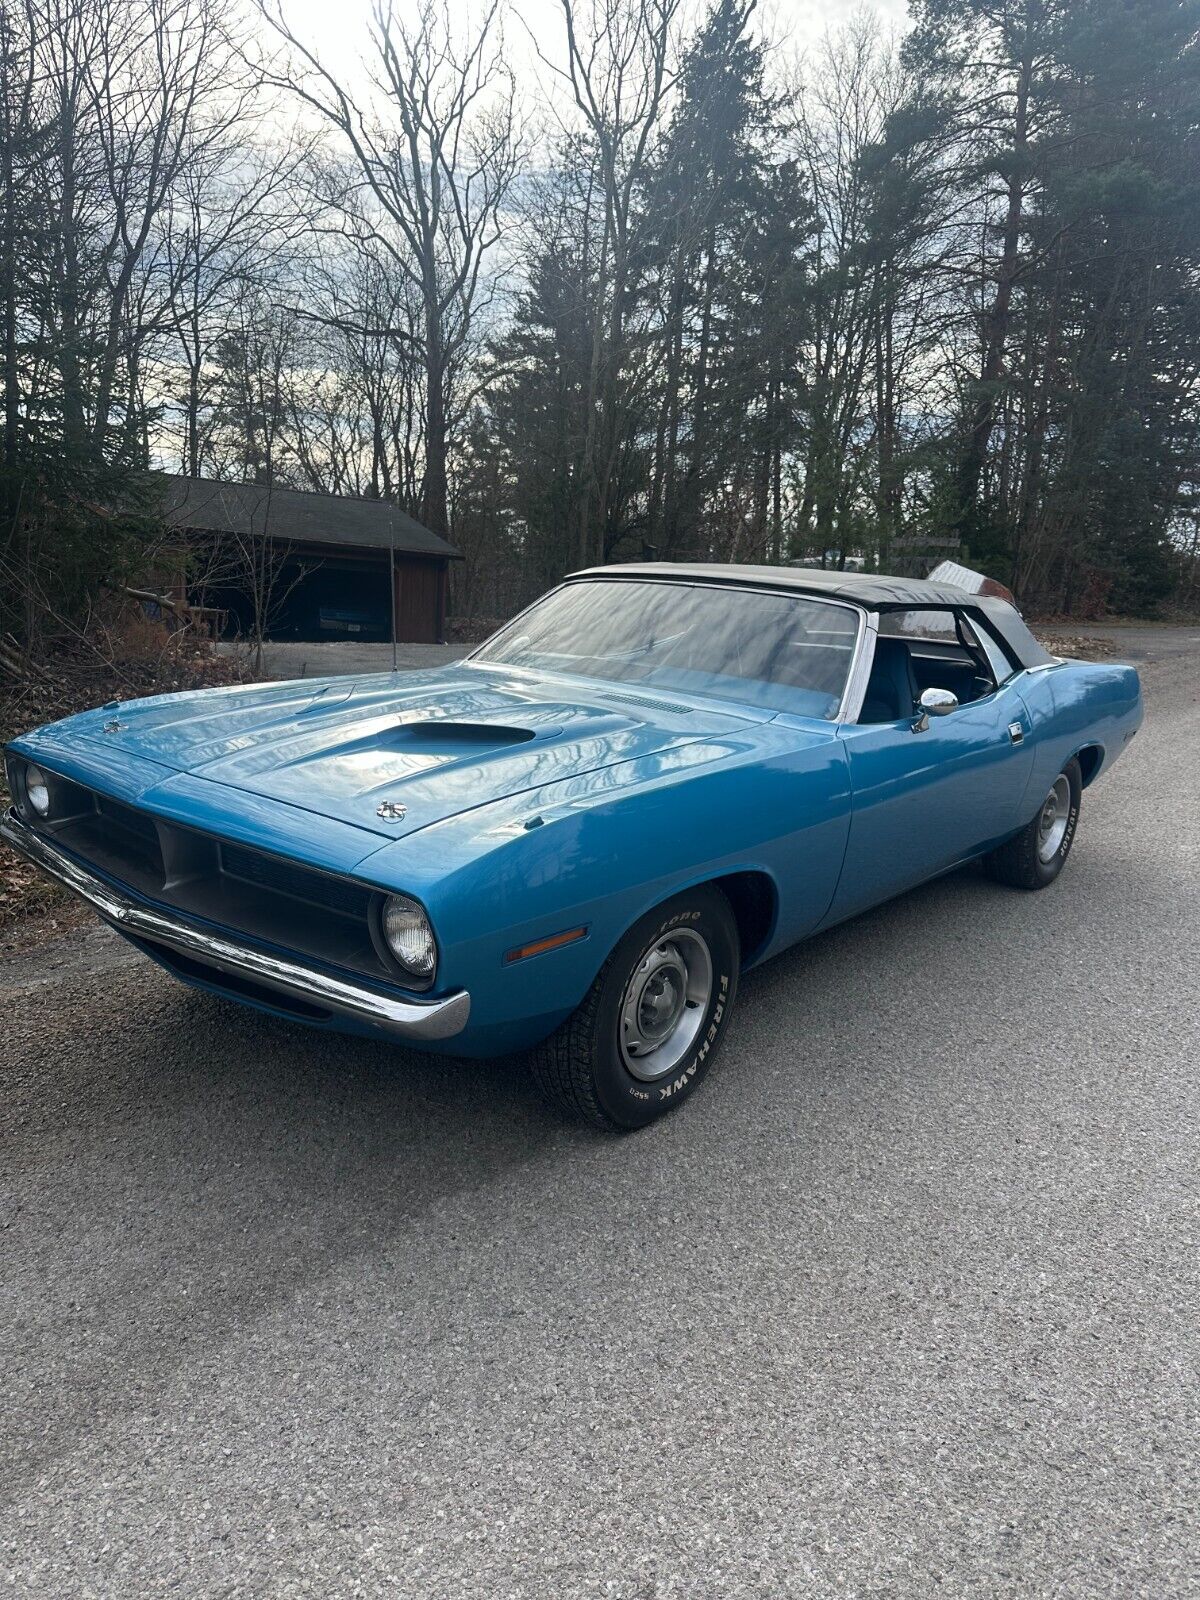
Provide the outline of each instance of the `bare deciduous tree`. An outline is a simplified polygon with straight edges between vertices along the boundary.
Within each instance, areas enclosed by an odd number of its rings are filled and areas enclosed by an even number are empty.
[[[654,140],[661,128],[672,82],[679,0],[561,0],[566,40],[566,67],[556,65],[539,49],[544,64],[568,86],[594,155],[594,178],[589,177],[588,214],[597,209],[600,221],[583,272],[595,280],[575,556],[581,566],[605,557],[604,534],[610,485],[618,461],[621,439],[617,416],[621,368],[629,356],[625,335],[631,267],[635,245],[635,204],[645,183]]]
[[[292,71],[280,80],[340,134],[354,159],[358,183],[345,202],[359,225],[369,221],[375,239],[418,294],[422,312],[421,347],[426,370],[423,515],[435,532],[447,533],[448,390],[454,366],[492,289],[485,274],[501,232],[504,207],[521,161],[515,85],[496,47],[497,7],[494,2],[470,38],[458,42],[446,6],[422,0],[411,20],[401,20],[390,0],[374,0],[371,31],[374,98],[361,106],[308,45],[301,43],[273,0],[259,0],[260,9],[291,49]]]

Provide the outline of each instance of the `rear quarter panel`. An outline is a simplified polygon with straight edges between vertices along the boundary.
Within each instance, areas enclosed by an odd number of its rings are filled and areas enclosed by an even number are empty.
[[[1089,783],[1113,765],[1139,728],[1144,717],[1140,681],[1134,667],[1117,663],[1092,663],[1070,660],[1050,668],[1024,672],[1016,684],[1029,711],[1033,733],[1034,757],[1026,793],[1025,820],[1032,816],[1063,766],[1082,752],[1100,751],[1096,767],[1087,762]]]

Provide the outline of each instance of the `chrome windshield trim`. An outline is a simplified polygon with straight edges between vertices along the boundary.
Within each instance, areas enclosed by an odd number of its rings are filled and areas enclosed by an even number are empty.
[[[375,1026],[399,1038],[418,1041],[451,1038],[465,1028],[470,1012],[470,995],[464,990],[430,1001],[403,1000],[346,977],[339,977],[301,959],[278,955],[223,933],[209,930],[167,909],[146,904],[96,874],[53,843],[27,826],[12,809],[0,819],[0,838],[40,870],[80,897],[118,931],[162,946],[213,968],[215,972],[244,976],[285,997],[291,996],[350,1020]]]
[[[870,678],[879,626],[878,612],[860,610],[860,628],[854,656],[842,700],[835,719],[838,724],[855,723],[860,716]]]

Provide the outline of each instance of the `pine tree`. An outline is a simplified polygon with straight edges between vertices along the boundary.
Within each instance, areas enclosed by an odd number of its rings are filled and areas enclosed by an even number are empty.
[[[571,536],[581,492],[583,421],[589,354],[586,332],[591,320],[592,286],[578,253],[558,239],[534,262],[529,287],[518,299],[511,329],[493,345],[492,357],[501,377],[489,393],[483,410],[489,426],[481,445],[485,453],[491,441],[504,488],[504,507],[510,526],[515,526],[522,566],[523,600],[529,599],[563,575],[572,562]]]
[[[794,417],[793,395],[799,372],[803,315],[800,290],[812,211],[796,166],[777,160],[778,106],[765,87],[764,44],[750,34],[754,0],[719,0],[702,25],[681,69],[679,104],[662,144],[645,201],[654,228],[642,269],[656,289],[662,321],[663,363],[649,513],[650,538],[665,554],[706,552],[746,532],[758,550],[781,543],[781,463]],[[773,533],[768,535],[767,502],[773,501]]]

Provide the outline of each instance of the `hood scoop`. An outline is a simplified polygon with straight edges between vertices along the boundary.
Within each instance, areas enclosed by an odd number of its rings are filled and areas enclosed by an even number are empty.
[[[378,724],[334,742],[327,742],[295,758],[295,764],[301,766],[316,762],[325,763],[336,757],[354,758],[369,754],[375,762],[385,761],[390,755],[400,762],[399,772],[445,763],[480,759],[535,740],[553,737],[562,732],[559,726],[528,728],[499,723],[438,718],[404,718],[388,723]]]
[[[450,746],[457,748],[476,750],[502,748],[528,742],[540,734],[555,733],[558,729],[531,729],[486,722],[474,722],[440,719],[403,721],[386,740],[393,748],[414,748],[419,746],[436,752]]]

